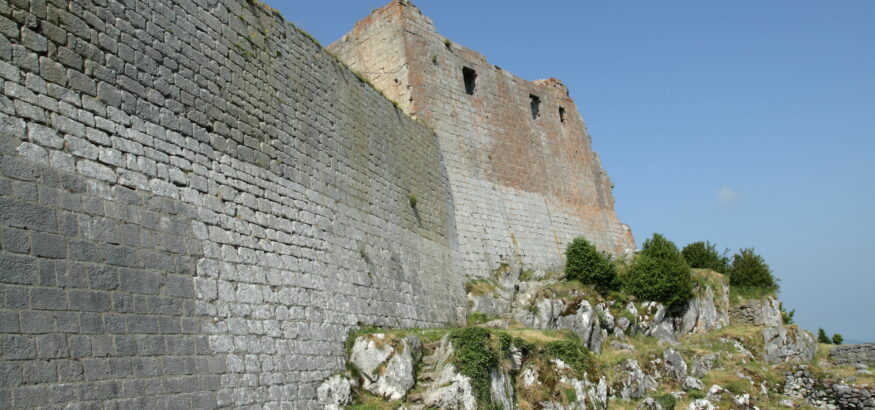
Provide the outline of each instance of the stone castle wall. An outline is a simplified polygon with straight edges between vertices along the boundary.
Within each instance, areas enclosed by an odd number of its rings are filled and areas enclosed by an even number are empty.
[[[840,345],[831,348],[829,354],[830,360],[834,363],[839,365],[856,364],[875,365],[875,343],[867,343],[863,344]]]
[[[429,129],[413,121],[297,29],[263,7],[244,0],[13,0],[0,2],[0,242],[0,407],[34,407],[78,404],[84,407],[176,408],[256,405],[315,409],[315,384],[343,367],[343,339],[350,328],[361,324],[412,327],[458,324],[465,299],[458,263],[453,203],[437,139]]]
[[[485,276],[503,264],[546,270],[559,269],[563,263],[565,246],[576,236],[585,236],[603,250],[619,256],[635,248],[629,228],[618,221],[613,208],[612,185],[595,154],[584,123],[565,87],[557,80],[526,81],[488,63],[482,55],[445,39],[437,33],[431,21],[406,0],[394,0],[387,6],[375,11],[329,49],[352,68],[368,78],[409,114],[424,121],[436,130],[447,166],[453,196],[463,271],[470,276]],[[467,94],[462,68],[476,71],[474,95]],[[540,98],[539,116],[532,118],[530,95]]]

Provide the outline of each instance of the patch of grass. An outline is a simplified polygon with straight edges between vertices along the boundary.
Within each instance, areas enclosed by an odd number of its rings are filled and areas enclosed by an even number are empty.
[[[475,279],[465,283],[465,292],[475,296],[479,296],[495,291],[498,287],[497,283],[491,279]]]
[[[562,389],[566,399],[569,403],[572,403],[577,402],[578,398],[575,389],[570,387],[566,387]]]
[[[375,396],[363,389],[356,389],[355,395],[353,401],[355,404],[344,407],[348,410],[395,410],[402,406],[402,401],[388,401],[381,397]]]
[[[474,325],[485,323],[495,319],[495,317],[485,314],[481,312],[472,312],[467,315],[467,323],[469,326]]]
[[[535,271],[531,269],[525,269],[520,275],[519,280],[524,282],[529,281],[534,277]]]
[[[563,340],[551,342],[544,347],[544,354],[563,361],[575,370],[575,376],[582,379],[585,375],[589,375],[591,379],[598,380],[597,375],[597,369],[591,353],[578,341]]]
[[[665,410],[672,410],[676,408],[677,404],[677,400],[673,395],[669,394],[666,394],[655,397],[655,401]]]
[[[771,289],[752,287],[748,287],[730,286],[729,300],[732,306],[743,304],[750,300],[759,299],[763,299],[769,296],[775,297],[777,296],[775,291]]]
[[[418,202],[417,197],[413,194],[409,194],[408,196],[408,200],[411,208],[416,208]],[[397,104],[394,100],[390,100],[396,108],[397,108]]]
[[[448,39],[444,39],[444,41],[443,42],[446,48],[451,49],[453,45],[452,41]]]

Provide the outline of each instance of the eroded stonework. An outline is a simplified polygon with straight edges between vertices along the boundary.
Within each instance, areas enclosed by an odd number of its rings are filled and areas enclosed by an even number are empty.
[[[569,238],[589,232],[600,247],[618,254],[634,245],[613,214],[609,183],[591,149],[581,121],[562,86],[555,82],[527,83],[485,64],[481,57],[460,48],[448,49],[426,24],[427,47],[443,48],[440,59],[463,58],[479,73],[473,101],[406,85],[440,80],[461,68],[435,64],[445,74],[414,73],[432,63],[427,54],[386,62],[405,74],[396,92],[376,82],[391,97],[408,91],[398,108],[301,31],[258,2],[238,0],[17,0],[0,2],[0,377],[0,407],[93,407],[160,408],[262,407],[317,408],[317,384],[344,368],[343,339],[355,326],[426,327],[457,325],[465,322],[464,274],[484,275],[501,262],[555,267]],[[523,129],[501,119],[526,115],[528,93],[540,94],[542,117]],[[410,56],[411,38],[385,39],[386,55]],[[406,15],[414,8],[395,2],[379,13]],[[566,110],[566,123],[557,122],[558,104]],[[515,131],[496,134],[486,131],[512,125]],[[471,112],[476,108],[495,116],[495,122]],[[438,131],[410,118],[402,109],[418,116]]]
[[[463,272],[470,276],[485,276],[504,263],[517,267],[550,270],[559,269],[563,263],[565,246],[575,237],[584,236],[603,250],[619,257],[635,248],[631,230],[617,219],[613,207],[612,185],[591,145],[591,138],[565,86],[556,79],[526,81],[488,63],[484,56],[441,37],[428,17],[406,0],[394,0],[358,23],[352,31],[327,48],[352,68],[370,80],[407,113],[433,127],[438,135],[452,190]]]
[[[263,6],[246,1],[126,0],[31,1],[0,2],[0,327],[0,408],[70,405],[134,408],[206,408],[224,406],[316,408],[317,383],[344,368],[343,342],[349,329],[361,325],[420,327],[460,324],[465,295],[455,259],[456,239],[452,200],[437,140],[430,129],[410,119],[308,37]]]

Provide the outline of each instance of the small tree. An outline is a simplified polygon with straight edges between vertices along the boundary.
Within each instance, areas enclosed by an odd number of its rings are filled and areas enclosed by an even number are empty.
[[[818,334],[817,339],[818,339],[818,343],[831,344],[831,340],[830,339],[823,328],[819,328],[818,330]]]
[[[783,322],[785,325],[789,325],[794,323],[794,321],[795,309],[789,311],[785,310],[785,309],[782,303],[779,307],[781,314]]]
[[[843,338],[841,334],[837,333],[833,335],[832,339],[832,343],[836,345],[841,345],[843,342]]]
[[[568,246],[566,250],[566,265],[565,270],[566,278],[570,280],[577,280],[585,284],[592,284],[601,291],[613,289],[616,277],[616,272],[607,255],[597,250],[595,246],[582,237],[577,237]]]
[[[733,256],[732,264],[729,270],[730,283],[732,286],[754,288],[759,288],[774,291],[778,289],[777,281],[774,277],[769,267],[761,256],[755,253],[753,249],[743,249]]]
[[[633,263],[624,281],[627,290],[641,300],[658,301],[675,311],[684,306],[692,297],[693,282],[690,272],[690,268],[673,243],[658,233],[646,241],[644,247]]]
[[[691,268],[710,269],[722,273],[727,273],[729,265],[729,258],[725,255],[728,250],[724,251],[724,254],[718,253],[715,245],[708,242],[700,242],[702,241],[689,244],[685,246],[681,253]]]

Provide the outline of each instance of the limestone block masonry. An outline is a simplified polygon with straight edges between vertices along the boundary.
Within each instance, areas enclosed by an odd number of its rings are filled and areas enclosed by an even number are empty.
[[[251,0],[3,0],[0,7],[0,407],[169,408],[259,407],[316,408],[316,384],[344,367],[343,342],[349,329],[358,325],[417,327],[458,324],[465,301],[458,261],[453,202],[438,140],[431,130],[409,118],[293,25]]]
[[[841,345],[831,348],[829,354],[830,360],[834,363],[839,365],[856,364],[861,364],[871,366],[875,366],[875,343],[867,343],[863,344]]]
[[[557,270],[564,264],[564,248],[574,237],[584,236],[602,250],[618,256],[636,248],[629,228],[618,220],[613,208],[612,185],[591,145],[591,139],[566,87],[556,79],[529,82],[487,62],[484,56],[442,37],[429,19],[407,0],[395,0],[358,23],[350,33],[328,47],[331,52],[373,83],[407,113],[433,127],[438,135],[452,190],[463,273],[471,277],[483,277],[504,264],[522,268]]]

